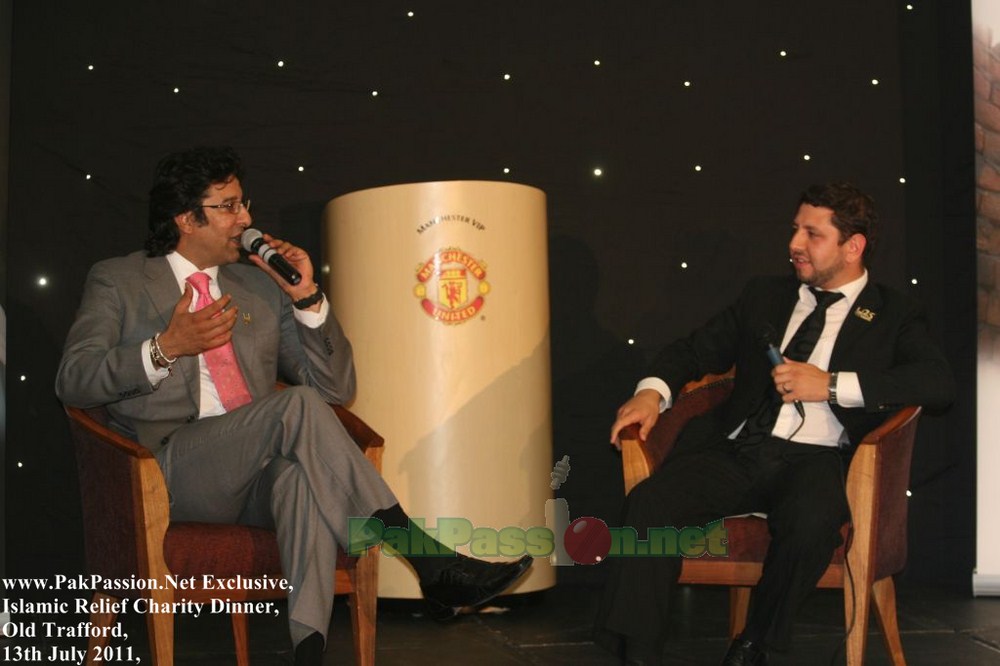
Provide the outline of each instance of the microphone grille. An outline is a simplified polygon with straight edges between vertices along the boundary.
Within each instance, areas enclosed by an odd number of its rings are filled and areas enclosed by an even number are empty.
[[[248,228],[241,234],[241,243],[243,248],[248,252],[253,252],[253,243],[262,237],[262,232],[254,228]]]

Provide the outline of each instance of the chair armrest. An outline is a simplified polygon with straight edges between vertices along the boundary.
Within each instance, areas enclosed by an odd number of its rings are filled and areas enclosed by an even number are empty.
[[[382,457],[384,449],[384,438],[375,431],[357,415],[341,405],[331,405],[336,414],[348,433],[357,444],[367,458],[380,473],[382,468]]]
[[[620,438],[623,460],[623,473],[626,494],[639,482],[646,478],[662,465],[672,449],[680,432],[692,418],[705,412],[727,399],[732,392],[734,372],[721,375],[707,375],[696,381],[687,384],[676,398],[672,407],[661,414],[646,440],[640,439],[638,426],[632,424],[621,430]]]
[[[384,447],[384,438],[371,428],[368,424],[355,414],[342,405],[331,405],[340,420],[350,435],[362,450],[366,450],[371,447]]]
[[[621,447],[624,481],[624,488],[626,496],[634,486],[651,475],[655,468],[654,461],[651,456],[646,442],[639,437],[639,427],[633,424],[626,427],[620,432],[619,439]]]
[[[919,416],[922,410],[920,406],[909,406],[901,409],[887,418],[880,426],[866,435],[862,440],[862,444],[871,444],[894,443],[914,434]]]
[[[906,534],[908,502],[906,494],[910,478],[910,466],[916,431],[922,408],[911,406],[899,410],[864,438],[853,456],[847,476],[847,493],[857,534],[861,525],[867,524],[875,544],[871,551],[878,554],[878,560],[874,562],[875,580],[901,571],[906,561]]]
[[[329,403],[347,432],[364,453],[366,458],[381,472],[382,453],[384,449],[384,438],[375,431],[362,419],[342,405]],[[288,384],[278,381],[275,386],[278,391],[288,388]]]
[[[101,575],[109,579],[121,579],[136,575],[140,577],[157,577],[167,570],[162,558],[162,542],[169,523],[169,506],[166,486],[157,462],[150,451],[107,427],[109,418],[104,408],[83,409],[66,407],[76,455],[80,488],[85,548],[89,573]]]
[[[82,429],[89,437],[96,438],[130,457],[139,459],[154,458],[153,454],[145,447],[111,429],[107,410],[103,407],[83,409],[74,407],[64,407],[73,427]]]

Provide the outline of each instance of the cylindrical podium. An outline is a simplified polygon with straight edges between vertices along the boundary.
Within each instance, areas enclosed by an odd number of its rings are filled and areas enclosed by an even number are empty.
[[[458,550],[488,559],[516,556],[537,549],[544,527],[552,464],[546,211],[544,192],[528,186],[501,182],[456,181],[386,186],[347,194],[331,200],[324,211],[324,244],[327,267],[326,286],[333,308],[353,344],[359,388],[352,408],[386,438],[382,473],[412,518],[423,520],[428,533],[459,545]],[[385,556],[380,563],[380,596],[398,598],[420,597],[416,576],[402,562]],[[556,579],[547,557],[536,557],[533,568],[512,592],[526,592],[552,587]]]

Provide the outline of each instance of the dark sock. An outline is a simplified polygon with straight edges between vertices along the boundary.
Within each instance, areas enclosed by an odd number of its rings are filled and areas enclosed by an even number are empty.
[[[324,640],[322,635],[318,632],[314,632],[301,641],[295,648],[295,657],[294,662],[295,666],[320,666],[322,662],[322,657],[324,646]]]
[[[401,553],[413,568],[422,582],[429,581],[442,569],[453,563],[456,557],[460,559],[467,557],[448,548],[425,533],[418,525],[414,524],[398,503],[388,508],[379,510],[372,514],[373,518],[379,519],[385,526],[405,529],[409,530],[410,535],[409,542],[415,544],[423,544],[422,552],[431,552],[436,554],[422,555],[417,555]]]

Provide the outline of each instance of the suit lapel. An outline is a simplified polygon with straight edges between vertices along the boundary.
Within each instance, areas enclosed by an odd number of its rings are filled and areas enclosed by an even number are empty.
[[[776,294],[770,294],[764,303],[767,313],[766,323],[774,329],[773,342],[776,346],[780,346],[790,319],[798,300],[799,282],[794,279],[788,279],[786,287]]]
[[[174,310],[181,295],[176,278],[165,257],[152,257],[145,260],[146,292],[163,322],[161,330],[165,330],[171,320]],[[182,356],[178,361],[175,367],[182,375],[189,394],[193,397],[195,405],[199,405],[200,395],[200,372],[197,357],[193,356]]]
[[[834,346],[830,362],[830,368],[844,367],[844,357],[848,350],[863,349],[858,340],[877,324],[879,314],[882,310],[883,304],[881,293],[874,282],[870,280],[855,301],[841,328]]]
[[[798,281],[793,279],[789,281],[789,287],[780,298],[775,298],[773,302],[778,310],[776,315],[776,319],[782,327],[777,334],[782,335],[787,327],[799,298],[799,285]],[[780,344],[781,340],[780,338],[774,344]]]
[[[145,259],[146,292],[160,316],[164,329],[169,324],[175,307],[180,296],[176,279],[165,257],[153,257]]]

